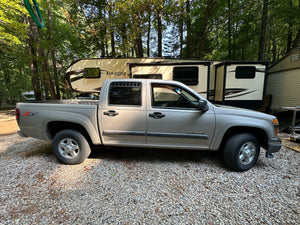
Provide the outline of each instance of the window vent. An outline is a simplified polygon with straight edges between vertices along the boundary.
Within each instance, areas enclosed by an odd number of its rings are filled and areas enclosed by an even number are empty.
[[[139,82],[113,82],[111,85],[111,87],[141,87],[141,83]]]

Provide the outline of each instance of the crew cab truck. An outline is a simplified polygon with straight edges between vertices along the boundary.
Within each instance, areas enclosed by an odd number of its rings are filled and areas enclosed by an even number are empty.
[[[57,103],[48,102],[42,103],[17,103],[16,110],[16,115],[21,135],[43,139],[52,140],[52,147],[57,158],[62,162],[68,164],[78,164],[82,162],[89,156],[92,146],[98,145],[160,148],[220,151],[229,167],[236,171],[245,171],[251,168],[256,162],[259,156],[261,146],[266,150],[266,157],[273,157],[272,153],[279,151],[281,147],[281,141],[278,137],[279,124],[277,119],[273,116],[253,111],[225,106],[213,105],[196,92],[180,82],[148,79],[113,79],[104,81],[99,101],[77,100],[62,100]]]

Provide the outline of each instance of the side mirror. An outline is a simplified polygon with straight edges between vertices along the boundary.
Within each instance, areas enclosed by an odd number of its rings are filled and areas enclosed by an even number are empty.
[[[200,99],[198,103],[197,108],[203,112],[205,112],[209,110],[209,108],[207,104],[207,101],[205,100]]]

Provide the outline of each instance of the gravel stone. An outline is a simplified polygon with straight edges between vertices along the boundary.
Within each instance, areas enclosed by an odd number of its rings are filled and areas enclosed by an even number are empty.
[[[50,142],[29,138],[22,138],[15,134],[0,137],[0,224],[123,224],[255,224],[300,224],[300,218],[300,162],[299,153],[284,147],[271,159],[265,158],[263,149],[256,165],[249,171],[239,173],[229,170],[222,161],[217,152],[197,151],[158,150],[114,148],[100,149],[94,149],[92,155],[80,165],[66,165],[59,163],[52,152]]]

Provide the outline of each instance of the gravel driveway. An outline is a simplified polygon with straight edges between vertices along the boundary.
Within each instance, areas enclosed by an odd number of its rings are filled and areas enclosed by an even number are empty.
[[[211,152],[182,151],[170,150],[106,149],[97,149],[83,164],[73,166],[60,164],[51,152],[50,143],[30,138],[22,138],[16,134],[0,136],[0,224],[178,224],[300,224],[300,157],[299,153],[283,147],[281,151],[275,155],[274,159],[266,159],[262,152],[256,166],[249,171],[240,173],[230,171],[221,161],[217,153]]]

